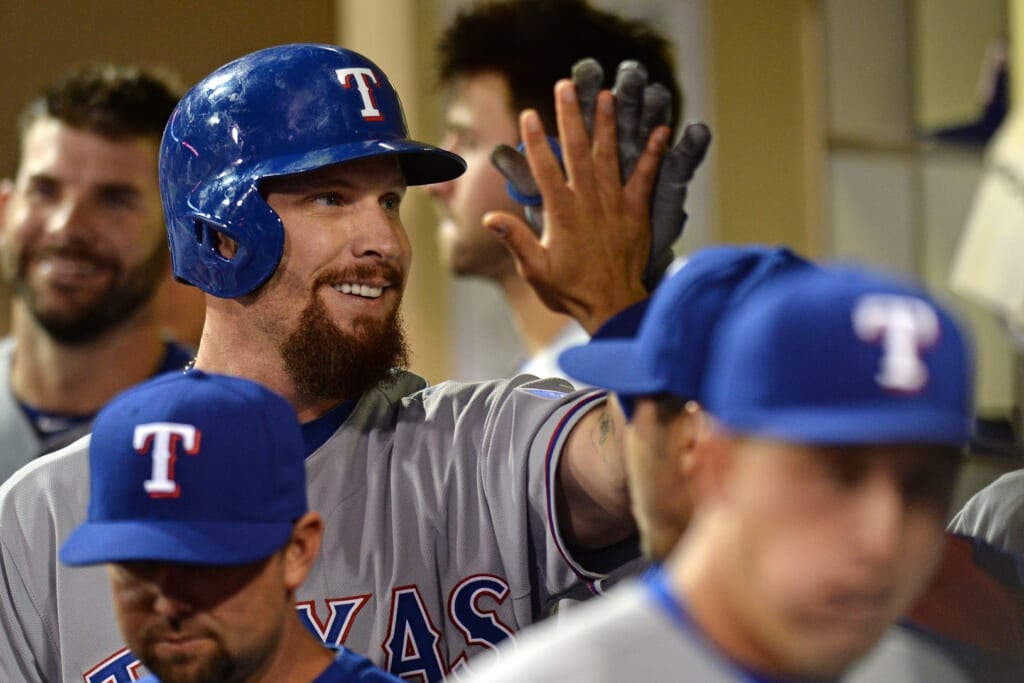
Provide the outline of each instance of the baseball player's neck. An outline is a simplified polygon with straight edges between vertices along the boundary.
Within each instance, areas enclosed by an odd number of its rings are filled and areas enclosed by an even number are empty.
[[[729,659],[743,667],[763,674],[784,677],[790,674],[776,655],[769,650],[749,618],[749,608],[730,583],[737,573],[734,568],[725,566],[721,559],[725,554],[715,541],[721,537],[721,530],[714,527],[714,520],[702,519],[693,521],[683,540],[665,563],[666,578],[674,594],[679,597],[690,617],[704,635]]]
[[[11,369],[11,387],[17,399],[36,408],[54,412],[85,415],[93,413],[117,393],[149,377],[158,370],[166,354],[166,349],[153,305],[144,306],[128,319],[95,339],[79,344],[62,343],[51,336],[31,314],[21,300],[17,300],[13,308],[12,329],[16,347]]]
[[[318,677],[334,660],[336,654],[326,648],[299,622],[298,618],[288,618],[277,641],[274,650],[265,662],[266,666],[251,678],[246,679],[245,683],[309,683]]]
[[[312,395],[300,389],[283,364],[278,343],[251,326],[237,324],[239,318],[232,315],[224,316],[222,311],[215,305],[210,304],[194,367],[209,372],[237,376],[256,381],[282,396],[291,403],[301,422],[305,423],[323,415],[341,402],[355,396],[336,396],[328,397]]]
[[[541,300],[531,286],[518,275],[499,282],[510,309],[514,324],[529,354],[534,355],[549,346],[560,336],[572,319],[567,315],[550,310]]]

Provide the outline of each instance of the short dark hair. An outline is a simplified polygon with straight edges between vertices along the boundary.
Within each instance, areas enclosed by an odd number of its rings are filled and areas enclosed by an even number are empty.
[[[109,63],[95,63],[73,69],[35,95],[19,116],[18,126],[21,137],[38,119],[54,118],[74,128],[92,132],[107,138],[116,140],[138,137],[152,138],[159,142],[166,124],[183,91],[178,78],[169,71]]]
[[[680,414],[686,411],[688,406],[692,401],[672,394],[662,393],[654,396],[656,403],[656,416],[659,424],[665,425],[671,422]]]
[[[595,58],[605,70],[605,87],[612,87],[619,62],[629,59],[639,60],[646,67],[651,81],[662,83],[671,93],[673,130],[682,116],[683,96],[675,75],[672,47],[668,40],[646,23],[621,17],[592,7],[584,0],[504,0],[485,4],[459,12],[439,41],[441,81],[448,82],[460,76],[491,72],[501,74],[508,82],[513,112],[532,107],[538,111],[548,131],[556,129],[552,89],[556,81],[569,76],[573,64],[585,57]]]

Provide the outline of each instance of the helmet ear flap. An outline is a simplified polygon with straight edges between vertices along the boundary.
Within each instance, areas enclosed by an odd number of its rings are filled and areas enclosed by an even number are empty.
[[[195,220],[197,248],[212,251],[227,262],[234,259],[238,250],[238,242],[210,222]]]
[[[279,216],[266,202],[255,187],[250,185],[243,194],[232,202],[234,208],[228,220],[193,209],[183,218],[191,224],[191,230],[186,233],[190,244],[182,246],[183,230],[169,231],[174,269],[179,280],[193,284],[209,294],[223,298],[233,298],[251,293],[262,285],[273,274],[283,254],[284,242],[284,228]],[[206,204],[197,197],[190,204]]]
[[[195,228],[196,243],[197,248],[204,250],[213,251],[226,260],[233,258],[235,250],[237,246],[235,242],[222,233],[217,227],[206,221],[196,219],[194,222]],[[229,239],[229,243],[235,246],[229,250],[223,249]],[[224,253],[228,250],[231,253]]]

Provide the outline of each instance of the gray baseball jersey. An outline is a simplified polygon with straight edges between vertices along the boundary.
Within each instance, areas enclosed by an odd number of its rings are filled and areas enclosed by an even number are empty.
[[[743,668],[725,656],[693,626],[684,627],[663,608],[646,583],[634,582],[614,588],[605,596],[576,606],[557,621],[549,621],[529,627],[514,641],[478,658],[468,674],[451,678],[466,683],[623,683],[687,682],[698,683],[783,683],[784,679],[768,678]],[[893,626],[876,648],[841,680],[845,683],[967,683],[971,679],[944,653],[912,632]]]
[[[81,437],[89,431],[89,424],[83,424],[67,433],[62,434],[59,443],[44,442],[36,432],[28,418],[20,407],[11,390],[11,364],[15,346],[14,337],[6,337],[0,340],[0,411],[0,482],[4,481],[19,468],[42,454],[64,446]]]
[[[60,430],[45,438],[39,436],[11,390],[11,370],[16,340],[9,336],[0,339],[0,445],[0,483],[6,480],[19,468],[43,454],[51,452],[70,444],[90,432],[91,420],[77,421],[71,426]],[[158,373],[184,367],[194,354],[194,350],[173,342],[166,342],[167,352]]]
[[[1014,470],[1001,476],[984,488],[973,495],[951,521],[949,525],[950,531],[983,539],[992,545],[1024,556],[1024,470]]]
[[[298,610],[327,644],[342,644],[398,675],[417,680],[436,681],[531,622],[566,591],[600,577],[579,565],[561,542],[553,497],[553,479],[563,443],[576,420],[603,400],[603,393],[588,390],[565,395],[565,382],[524,377],[479,384],[446,383],[427,388],[419,377],[403,372],[392,385],[365,394],[344,423],[306,462],[311,507],[323,514],[327,529],[319,560],[300,592]],[[107,578],[103,567],[72,569],[58,563],[57,548],[84,517],[88,498],[87,439],[29,464],[0,489],[0,680],[117,683],[133,680],[141,673],[131,653],[125,650],[113,615]]]

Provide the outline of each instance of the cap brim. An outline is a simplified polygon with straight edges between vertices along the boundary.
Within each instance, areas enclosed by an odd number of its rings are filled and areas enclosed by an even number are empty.
[[[467,166],[465,160],[453,153],[424,143],[413,141],[403,141],[404,151],[399,151],[400,161],[407,184],[411,186],[432,184],[449,181],[460,176],[465,172]],[[390,143],[379,143],[382,147],[394,144]]]
[[[957,447],[966,445],[969,435],[969,426],[963,415],[947,411],[914,409],[902,410],[895,406],[887,405],[857,410],[833,410],[814,406],[804,409],[773,410],[761,408],[754,414],[747,415],[727,409],[716,416],[730,431],[803,444],[826,446],[889,444],[931,444]]]
[[[634,340],[611,339],[609,340],[592,340],[588,344],[568,349],[559,355],[558,362],[562,369],[570,376],[597,387],[602,387],[623,395],[639,395],[660,393],[668,389],[664,376],[652,374],[638,361],[635,352],[636,344]]]
[[[292,523],[224,523],[119,521],[98,523],[85,522],[72,532],[61,548],[60,557],[65,564],[74,566],[133,561],[177,562],[204,565],[237,565],[252,562],[268,557],[284,546],[291,534]]]
[[[426,143],[407,139],[382,139],[341,144],[289,157],[277,157],[256,168],[255,178],[263,178],[300,173],[344,162],[381,156],[398,156],[407,185],[411,186],[446,182],[462,175],[466,168],[466,162],[458,155]]]

